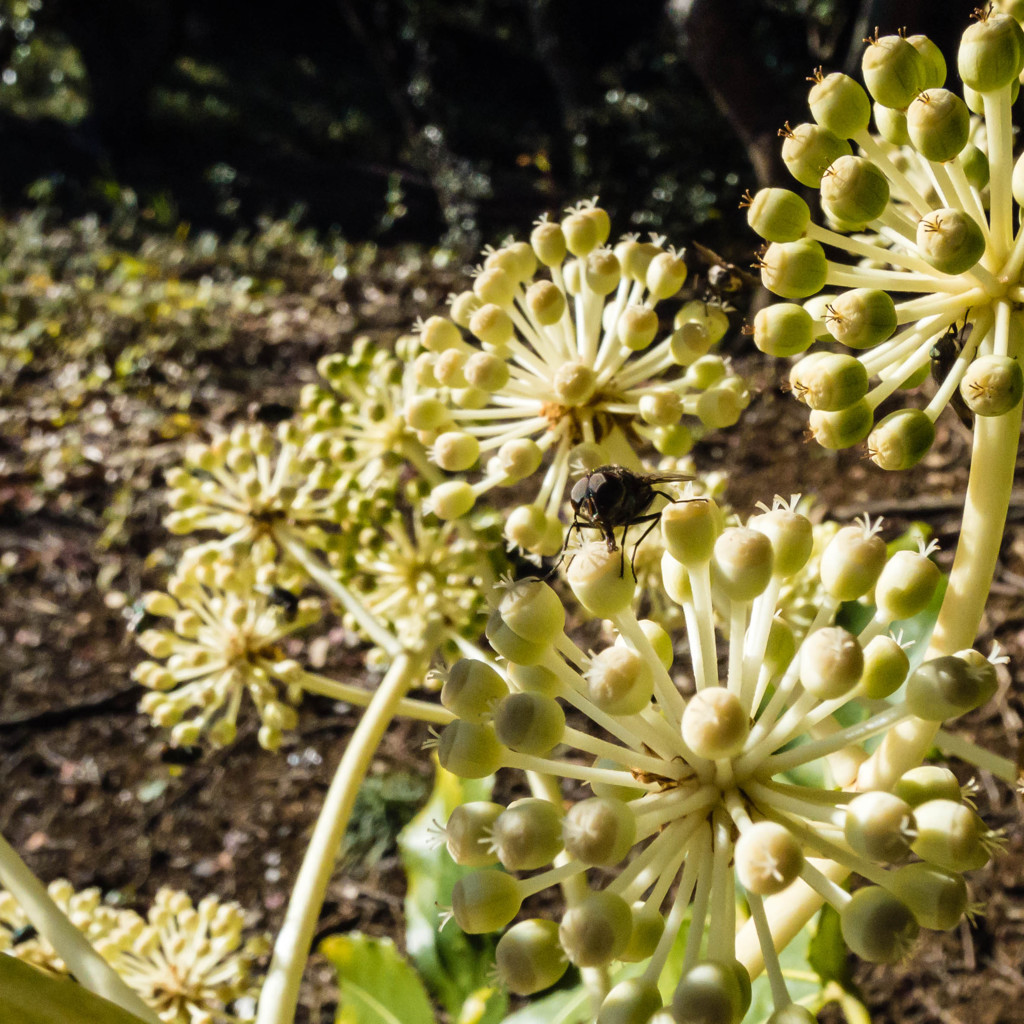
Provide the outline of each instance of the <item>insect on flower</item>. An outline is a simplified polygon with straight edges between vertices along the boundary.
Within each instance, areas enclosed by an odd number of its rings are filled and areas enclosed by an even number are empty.
[[[647,527],[634,545],[631,557],[631,568],[640,544],[661,519],[661,511],[647,512],[657,496],[665,497],[671,504],[683,500],[704,500],[700,499],[680,499],[656,488],[660,483],[688,481],[694,478],[686,474],[678,473],[639,474],[616,464],[598,467],[581,478],[574,485],[570,494],[570,502],[574,515],[563,547],[562,558],[574,530],[597,529],[603,534],[610,552],[621,546],[620,563],[620,576],[624,575],[624,552],[626,535],[630,527],[647,523]],[[622,526],[620,546],[616,544],[614,530]]]

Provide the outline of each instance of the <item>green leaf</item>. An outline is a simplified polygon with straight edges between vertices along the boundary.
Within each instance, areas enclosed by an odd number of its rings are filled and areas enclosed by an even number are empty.
[[[835,981],[848,991],[852,991],[852,976],[849,964],[848,950],[842,937],[839,915],[830,905],[826,905],[819,916],[817,931],[810,942],[807,959],[809,964],[824,982]]]
[[[450,906],[452,889],[456,880],[468,871],[454,864],[443,843],[437,842],[436,827],[444,824],[455,807],[468,801],[489,799],[494,779],[463,780],[437,766],[433,790],[425,806],[399,835],[398,843],[408,882],[405,903],[407,952],[430,990],[453,1019],[460,1020],[465,1001],[489,985],[488,976],[493,964],[495,939],[485,936],[467,936],[452,923],[440,928],[441,908]],[[507,998],[497,991],[487,1002],[487,1015],[479,1019],[487,1024],[505,1013]]]
[[[429,997],[420,978],[388,938],[377,939],[357,933],[327,937],[318,948],[333,964],[337,972],[340,995],[336,1024],[436,1024]]]
[[[593,1020],[590,995],[582,983],[568,989],[559,989],[544,997],[532,999],[527,1006],[505,1018],[503,1024],[582,1024]]]
[[[63,1024],[145,1024],[140,1018],[91,992],[72,980],[49,975],[11,956],[0,953],[0,990],[4,1012],[3,1019],[22,1024],[53,1024],[56,1020]]]

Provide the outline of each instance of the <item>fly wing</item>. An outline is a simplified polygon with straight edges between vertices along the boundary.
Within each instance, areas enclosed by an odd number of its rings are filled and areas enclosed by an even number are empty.
[[[692,474],[673,472],[658,473],[646,474],[642,479],[649,484],[655,484],[665,482],[684,482],[696,479]]]

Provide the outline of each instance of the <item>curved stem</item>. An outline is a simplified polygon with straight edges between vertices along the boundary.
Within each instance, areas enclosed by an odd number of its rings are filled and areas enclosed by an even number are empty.
[[[402,653],[394,660],[349,741],[330,786],[297,877],[283,923],[276,939],[273,956],[259,1000],[255,1024],[290,1024],[294,1019],[300,983],[318,917],[352,811],[357,793],[380,741],[411,684],[422,675],[424,657]]]

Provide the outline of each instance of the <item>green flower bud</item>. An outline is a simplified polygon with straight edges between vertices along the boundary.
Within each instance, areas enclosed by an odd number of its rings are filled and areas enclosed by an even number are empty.
[[[670,351],[674,361],[683,366],[689,366],[706,354],[711,346],[711,338],[706,326],[701,323],[691,321],[683,324],[675,329],[670,339]]]
[[[692,300],[683,305],[676,313],[673,319],[673,325],[676,330],[688,324],[696,324],[704,329],[711,345],[721,340],[729,329],[730,324],[728,315],[722,307],[710,301]]]
[[[1001,416],[1017,406],[1024,394],[1024,373],[1019,362],[1013,357],[989,354],[980,356],[969,365],[960,384],[960,392],[969,408],[978,416]]]
[[[905,39],[897,34],[877,38],[869,44],[862,58],[862,72],[865,84],[873,99],[882,106],[905,110],[923,87],[926,74],[925,62],[918,50]]]
[[[842,697],[851,691],[860,679],[864,667],[863,651],[856,637],[841,627],[835,626],[819,629],[806,637],[801,647],[800,680],[805,690],[821,700],[830,700]]]
[[[535,505],[523,505],[513,509],[505,523],[504,534],[509,542],[528,551],[534,551],[542,541],[546,527],[547,519],[543,508]]]
[[[586,404],[594,395],[597,385],[596,374],[592,368],[581,362],[570,362],[561,365],[552,377],[552,388],[557,399],[563,405],[573,407]]]
[[[750,725],[749,717],[737,695],[722,686],[710,686],[698,691],[689,699],[683,714],[681,726],[683,739],[698,756],[710,760],[732,757],[741,751],[749,733]]]
[[[616,645],[605,649],[593,658],[586,673],[587,693],[591,700],[600,710],[613,715],[630,715],[639,713],[648,705],[653,694],[654,678],[652,667],[639,653],[627,647]]]
[[[851,447],[866,439],[873,426],[873,410],[864,398],[847,408],[833,412],[816,410],[812,411],[809,420],[809,430],[819,445],[829,450],[837,450]]]
[[[564,218],[561,225],[569,252],[580,258],[584,257],[601,244],[597,222],[592,218],[587,216],[585,212],[581,211],[570,214]],[[538,258],[543,259],[538,252]]]
[[[923,89],[933,89],[942,87],[946,79],[947,70],[945,58],[937,45],[925,35],[918,34],[905,38],[916,49],[923,59],[923,75],[921,84]]]
[[[764,591],[771,579],[774,565],[774,554],[770,540],[762,533],[746,527],[732,527],[723,531],[714,544],[712,563],[712,571],[714,584],[721,588],[729,599],[737,601],[751,601]]]
[[[850,155],[840,157],[823,173],[820,186],[822,205],[828,215],[847,224],[863,226],[881,215],[889,202],[890,189],[887,179],[878,167],[866,158]]]
[[[465,343],[456,325],[446,318],[439,316],[432,316],[423,323],[419,336],[420,343],[428,352],[439,353],[451,349],[463,347]]]
[[[970,112],[962,99],[950,91],[943,89],[931,89],[918,95],[907,110],[907,126],[910,139],[915,147],[926,159],[936,162],[946,162],[955,158],[967,143],[970,126]]]
[[[589,289],[599,295],[606,296],[616,289],[621,278],[621,269],[617,258],[611,250],[602,249],[593,251],[587,254],[583,263],[584,278]]]
[[[484,305],[492,305],[503,308],[511,307],[517,283],[513,276],[503,269],[497,268],[483,269],[474,280],[473,291]]]
[[[989,853],[985,841],[988,837],[988,832],[983,822],[972,809],[960,802],[938,799],[919,804],[914,810],[918,833],[912,844],[912,851],[922,859],[947,870],[957,872],[977,869],[988,863]]]
[[[633,351],[641,351],[649,346],[657,334],[659,325],[658,316],[651,307],[637,305],[629,305],[623,312],[618,319],[616,331],[622,344]]]
[[[688,367],[684,376],[684,380],[690,387],[698,389],[709,389],[724,379],[727,373],[727,367],[722,357],[717,355],[711,354],[702,357]]]
[[[510,680],[520,692],[538,693],[548,696],[556,696],[561,688],[561,684],[557,676],[552,670],[541,665],[526,666],[513,663],[507,665]]]
[[[794,178],[806,187],[817,188],[824,172],[837,158],[852,152],[849,142],[838,137],[826,128],[814,123],[802,123],[791,129],[787,126],[780,133],[784,138],[781,153],[783,161]]]
[[[743,410],[749,402],[749,395],[744,388],[730,387],[724,381],[721,386],[710,388],[698,398],[696,410],[697,415],[703,425],[710,430],[724,429],[733,425],[737,422]]]
[[[560,225],[552,222],[543,221],[534,228],[531,234],[530,242],[539,262],[546,266],[551,267],[559,265],[565,260],[567,252],[566,238]]]
[[[790,190],[779,188],[763,188],[756,193],[747,208],[747,219],[750,226],[759,236],[769,242],[792,242],[803,236],[810,222],[810,210],[803,198]]]
[[[790,577],[804,567],[811,554],[813,543],[813,528],[807,517],[787,509],[777,508],[768,512],[751,517],[747,525],[768,537],[771,542],[774,555],[773,562],[773,572],[776,576]]]
[[[815,323],[812,317],[802,306],[791,303],[778,303],[761,308],[755,316],[753,326],[753,340],[758,349],[769,356],[786,357],[801,354],[809,348],[815,338]]]
[[[445,726],[440,735],[438,746],[438,760],[442,767],[461,778],[483,778],[494,773],[501,766],[505,752],[493,729],[483,724],[476,724],[457,719]]]
[[[918,936],[919,927],[910,909],[896,897],[877,886],[869,886],[858,890],[840,912],[841,931],[846,945],[859,957],[871,963],[894,963],[909,951]]]
[[[556,805],[546,800],[535,798],[527,798],[514,802],[497,817],[491,831],[491,843],[502,865],[509,871],[532,871],[549,865],[563,849],[562,837],[563,815]]]
[[[525,298],[527,307],[539,323],[546,326],[554,325],[560,321],[566,309],[566,301],[564,293],[553,282],[545,280],[535,281],[527,290]]]
[[[943,721],[966,713],[986,703],[996,693],[998,682],[994,666],[986,661],[981,665],[973,665],[959,655],[946,655],[924,662],[908,677],[905,700],[910,711],[918,717],[930,721]]]
[[[905,550],[896,552],[888,561],[876,585],[875,592],[875,603],[880,616],[890,622],[897,620],[911,618],[926,608],[932,599],[941,580],[941,571],[927,556],[919,552]]]
[[[551,648],[550,644],[536,643],[525,639],[509,628],[502,618],[500,611],[495,610],[489,618],[485,628],[485,634],[491,646],[498,655],[522,665],[534,665],[542,661]]]
[[[693,594],[688,569],[676,560],[667,550],[662,556],[661,565],[662,585],[670,599],[680,606],[693,602]]]
[[[539,467],[544,455],[537,443],[531,439],[515,439],[502,445],[496,454],[497,466],[504,474],[502,481],[503,486],[509,486],[533,474]]]
[[[419,395],[411,397],[405,406],[405,420],[413,430],[435,430],[444,424],[448,417],[448,412],[443,402],[436,398],[423,395]]]
[[[959,923],[968,907],[968,894],[966,884],[961,874],[923,862],[916,862],[897,869],[891,877],[892,892],[910,908],[917,922],[923,927],[936,930],[950,930]]]
[[[931,212],[918,222],[916,236],[917,247],[920,255],[933,267],[943,273],[955,275],[969,271],[978,261],[985,251],[985,241],[981,229],[975,221],[962,211],[953,209],[938,209]]]
[[[887,292],[877,289],[855,289],[841,293],[829,304],[825,324],[829,334],[842,344],[854,349],[868,349],[888,339],[894,332],[897,326],[897,316],[893,299]]]
[[[815,352],[804,357],[792,367],[789,379],[791,389],[797,398],[812,409],[828,412],[833,412],[848,408],[866,396],[868,389],[868,376],[863,364],[853,356],[828,352]]]
[[[651,260],[662,251],[658,246],[650,242],[640,242],[634,239],[627,238],[620,242],[614,247],[614,251],[621,265],[623,274],[634,282],[646,282],[646,276]]]
[[[826,592],[841,602],[853,601],[867,593],[875,584],[885,565],[887,554],[885,542],[875,534],[868,535],[862,526],[854,525],[840,529],[824,549],[820,564],[820,578]]]
[[[645,981],[641,978],[631,978],[617,983],[603,1000],[596,1019],[596,1024],[647,1024],[651,1017],[662,1008],[662,1001],[656,985]]]
[[[610,618],[626,610],[631,604],[634,593],[635,580],[631,570],[627,572],[622,569],[626,564],[621,551],[609,551],[604,540],[585,543],[574,556],[566,575],[570,586],[577,599],[592,614],[600,618]]]
[[[474,723],[479,723],[492,714],[496,704],[508,694],[508,688],[503,678],[488,664],[479,660],[463,658],[453,665],[442,687],[440,698],[443,706],[459,718]]]
[[[817,1024],[818,1018],[811,1010],[797,1003],[789,1003],[788,1005],[773,1012],[767,1019],[765,1024]]]
[[[1011,179],[1011,189],[1014,200],[1020,205],[1024,205],[1024,152],[1022,152],[1015,162]]]
[[[680,458],[686,455],[692,450],[695,440],[693,433],[686,425],[681,423],[655,428],[651,441],[658,452],[666,457]]]
[[[467,383],[463,373],[463,367],[466,361],[466,353],[459,349],[448,349],[434,357],[433,368],[433,373],[440,385],[456,389],[466,387]]]
[[[499,980],[513,993],[524,996],[533,994],[555,984],[565,973],[568,963],[558,939],[558,925],[552,921],[534,918],[517,923],[501,936],[495,950],[495,964]]]
[[[516,634],[533,643],[548,645],[552,643],[563,631],[565,623],[565,610],[561,600],[552,588],[541,581],[526,580],[516,584],[505,592],[499,604],[499,608],[503,621]]]
[[[684,259],[671,253],[663,252],[654,257],[648,267],[646,281],[652,300],[657,301],[673,296],[681,289],[687,275],[687,268]]]
[[[479,442],[473,435],[460,431],[448,431],[439,435],[434,443],[433,452],[434,461],[442,469],[449,472],[461,472],[469,469],[478,461],[480,448]]]
[[[454,918],[460,929],[468,934],[478,934],[500,930],[510,923],[519,911],[522,902],[518,883],[515,878],[501,871],[490,869],[484,869],[462,876],[455,882],[452,893],[452,909]]]
[[[814,294],[824,286],[827,274],[827,258],[819,242],[804,238],[793,242],[770,244],[761,260],[761,275],[764,286],[784,299],[803,298]]]
[[[901,646],[891,636],[879,635],[872,638],[864,648],[864,666],[859,684],[860,694],[869,699],[883,699],[895,693],[906,679],[909,668],[909,658]]]
[[[906,802],[890,793],[882,791],[860,793],[847,805],[844,830],[846,840],[855,852],[875,862],[882,863],[897,863],[908,856],[914,834],[914,816],[911,808]]]
[[[974,144],[968,143],[959,155],[960,163],[970,184],[980,191],[988,185],[990,176],[990,169],[987,155]],[[1015,191],[1014,193],[1015,200],[1017,197]]]
[[[871,460],[883,470],[896,471],[908,469],[917,464],[926,455],[935,439],[935,430],[932,421],[924,411],[912,408],[893,411],[877,424],[868,437],[867,446]]]
[[[817,79],[808,96],[808,104],[815,121],[842,139],[848,139],[867,129],[871,114],[871,101],[862,86],[850,76],[836,72]]]
[[[489,837],[494,822],[505,809],[501,804],[488,801],[472,801],[458,806],[452,811],[445,829],[447,850],[456,864],[465,867],[484,867],[497,863],[497,855],[491,848]]]
[[[772,620],[768,642],[764,658],[764,662],[772,678],[779,676],[789,665],[795,655],[797,647],[796,640],[793,630],[783,619],[776,617]]]
[[[620,954],[619,959],[625,962],[641,962],[652,955],[657,947],[665,928],[665,919],[657,907],[649,904],[637,903],[632,906],[632,928],[629,942],[625,950]]]
[[[475,502],[475,495],[472,488],[467,482],[459,480],[451,480],[440,484],[432,489],[429,499],[430,510],[440,519],[448,521],[460,518],[471,510]]]
[[[566,814],[563,832],[565,848],[569,854],[588,866],[613,866],[624,859],[636,841],[636,820],[632,810],[624,801],[609,797],[593,797],[575,803]]]
[[[937,765],[921,765],[909,770],[903,774],[894,786],[894,793],[913,807],[930,800],[939,799],[962,802],[962,794],[960,785],[956,777],[950,769]]]
[[[735,862],[737,876],[745,889],[762,896],[772,895],[785,889],[798,877],[804,862],[804,856],[799,843],[784,826],[771,821],[761,821],[746,829],[736,843]]]
[[[743,988],[732,964],[719,961],[709,960],[698,964],[683,975],[674,992],[672,1003],[672,1015],[677,1024],[739,1024],[745,1012]]]
[[[606,965],[616,958],[627,946],[632,926],[632,917],[629,905],[619,896],[606,890],[590,893],[566,911],[559,928],[559,940],[570,961],[578,967],[597,967]]]
[[[960,76],[965,85],[981,94],[992,92],[1010,84],[1018,76],[1024,63],[1024,34],[1015,19],[1006,14],[993,12],[971,23],[962,35],[957,59]]]
[[[678,422],[683,414],[684,410],[683,400],[679,393],[667,387],[654,387],[642,395],[638,403],[638,407],[641,417],[646,423],[657,426],[668,426]]]
[[[879,135],[886,141],[895,146],[907,146],[911,144],[906,115],[904,111],[884,106],[876,103],[873,108],[875,124]]]
[[[546,756],[562,739],[565,728],[565,714],[555,698],[536,693],[524,692],[510,694],[500,701],[494,711],[494,729],[499,741],[507,747],[517,752],[537,756]]]

